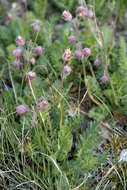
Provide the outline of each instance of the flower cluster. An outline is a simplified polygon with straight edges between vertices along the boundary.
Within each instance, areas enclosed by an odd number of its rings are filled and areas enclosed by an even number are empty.
[[[78,17],[84,17],[84,16],[88,18],[89,19],[93,18],[94,17],[94,13],[93,13],[92,9],[90,9],[86,8],[82,6],[77,8],[76,13],[77,17],[72,19],[72,16],[70,12],[65,10],[62,14],[62,18],[66,21],[72,21],[73,25],[74,25],[74,29],[75,35],[71,35],[68,37],[68,41],[73,45],[72,47],[73,47],[77,44],[75,43],[79,41],[77,36],[79,32],[79,26]],[[87,59],[91,56],[91,50],[90,48],[86,48],[82,49],[80,46],[79,50],[75,50],[74,55],[78,60],[81,60],[81,58],[85,57],[87,61]],[[72,57],[72,53],[69,47],[68,49],[66,49],[62,56],[62,58],[64,62],[69,61]],[[101,81],[104,83],[106,83],[109,79],[107,75],[106,74],[107,70],[107,66],[104,70],[104,74],[101,78]],[[101,63],[99,59],[98,60],[98,56],[94,62],[94,65],[98,67],[98,66],[102,64]]]
[[[23,105],[18,105],[16,108],[16,112],[20,115],[24,115],[24,117],[26,113],[30,111],[27,106]],[[47,108],[48,104],[46,101],[42,101],[38,103],[37,104],[37,108],[39,111],[44,110]]]

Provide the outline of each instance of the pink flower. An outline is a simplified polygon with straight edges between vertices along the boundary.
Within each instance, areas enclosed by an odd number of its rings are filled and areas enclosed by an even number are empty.
[[[109,80],[107,76],[104,74],[104,75],[101,79],[103,83],[105,83]]]
[[[91,54],[91,50],[88,48],[84,48],[83,50],[83,54],[87,59]]]
[[[76,39],[75,40],[75,36],[69,36],[68,39],[70,43],[74,43]]]
[[[12,63],[14,67],[20,67],[21,65],[21,64],[20,60],[16,60]]]
[[[13,56],[17,58],[18,57],[22,56],[23,54],[23,49],[22,48],[18,48],[14,50],[13,51]]]
[[[23,37],[19,36],[18,36],[16,40],[16,43],[21,46],[23,46],[25,43],[25,39]]]
[[[66,21],[71,21],[72,20],[72,16],[70,12],[65,10],[62,14],[62,18]]]
[[[90,20],[94,15],[92,10],[88,10],[86,14],[86,15]]]
[[[94,65],[99,66],[101,63],[97,58],[94,62]]]
[[[43,101],[41,101],[41,102],[37,104],[37,106],[40,111],[45,109],[47,106],[47,102]]]
[[[82,51],[78,50],[76,50],[74,54],[75,54],[75,56],[79,61],[82,56]]]
[[[34,31],[37,33],[40,31],[40,26],[36,24],[33,26]]]
[[[80,15],[80,17],[85,15],[86,13],[86,9],[83,7],[78,7],[76,12],[79,17]]]
[[[38,54],[42,54],[44,48],[40,47],[42,46],[37,46],[34,50],[35,53]]]
[[[13,20],[13,16],[9,13],[6,15],[8,16],[8,20],[11,21]]]
[[[27,111],[28,113],[28,108],[24,105],[20,105],[16,107],[16,112],[21,115],[24,115]]]
[[[36,76],[36,73],[31,71],[27,73],[27,76],[29,80],[33,80]]]
[[[65,61],[67,61],[71,59],[71,53],[70,49],[66,49],[62,56],[62,59]]]
[[[71,67],[70,67],[67,65],[65,65],[63,69],[63,73],[68,73],[69,75],[72,70]]]

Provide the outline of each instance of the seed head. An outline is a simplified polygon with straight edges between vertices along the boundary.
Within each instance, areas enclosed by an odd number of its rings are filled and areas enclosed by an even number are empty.
[[[36,73],[31,71],[27,73],[27,78],[30,80],[32,80],[36,77]]]
[[[76,39],[75,40],[75,36],[69,36],[68,39],[70,43],[74,43]]]
[[[69,75],[72,70],[71,67],[70,67],[67,65],[65,65],[63,71],[63,73],[68,73]]]
[[[18,57],[22,56],[23,54],[23,48],[18,48],[14,50],[13,51],[13,56],[17,58]]]
[[[62,18],[66,21],[71,21],[72,20],[72,16],[70,12],[65,10],[62,14]]]
[[[36,61],[34,57],[32,57],[30,61],[32,64],[33,65],[34,65]]]
[[[40,30],[40,26],[36,24],[34,26],[33,24],[33,29],[37,34]]]
[[[37,106],[40,111],[45,109],[47,106],[47,102],[43,101],[42,101],[38,103]]]
[[[127,149],[123,149],[120,154],[120,161],[123,161],[127,162]]]
[[[70,48],[68,49],[66,49],[62,56],[62,59],[65,61],[67,61],[71,59],[71,53]]]
[[[107,76],[104,74],[104,75],[101,79],[103,83],[105,83],[109,80]]]
[[[16,60],[12,63],[15,68],[17,68],[21,66],[21,64],[20,60]]]
[[[9,21],[12,21],[13,20],[13,16],[9,13],[7,15]]]
[[[80,60],[80,58],[81,58],[83,54],[82,55],[82,51],[78,50],[76,50],[74,54],[77,59]]]
[[[88,10],[86,14],[86,15],[90,20],[94,15],[92,10]]]
[[[25,43],[25,39],[23,37],[19,36],[18,36],[16,40],[16,42],[19,46],[23,46]]]
[[[16,107],[16,112],[21,115],[24,115],[27,111],[28,113],[28,108],[24,105],[20,105]]]
[[[91,54],[91,50],[89,48],[85,48],[81,51],[83,51],[83,55],[88,59],[88,58]]]
[[[94,62],[94,65],[99,66],[101,63],[97,58]]]
[[[34,49],[34,53],[38,54],[42,54],[44,48],[40,47],[42,46],[38,46]]]
[[[86,9],[83,7],[78,7],[76,12],[79,17],[84,16],[86,13]]]

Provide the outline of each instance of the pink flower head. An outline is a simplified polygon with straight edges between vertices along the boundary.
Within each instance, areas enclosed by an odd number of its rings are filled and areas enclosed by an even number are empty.
[[[37,34],[40,30],[40,26],[36,24],[34,26],[33,24],[33,29]]]
[[[25,43],[25,39],[23,37],[19,36],[18,36],[16,40],[16,43],[21,46],[23,46]]]
[[[36,76],[36,73],[31,71],[27,73],[27,76],[29,80],[33,80]]]
[[[42,46],[37,46],[34,50],[35,53],[38,54],[42,54],[44,48],[40,47]]]
[[[37,104],[37,106],[40,111],[45,109],[47,106],[47,102],[43,101],[41,101],[41,102]]]
[[[72,16],[70,12],[65,10],[62,14],[62,18],[66,21],[71,21],[72,20]]]
[[[88,10],[86,14],[86,15],[90,20],[94,15],[92,10]]]
[[[86,13],[86,9],[83,7],[78,7],[76,12],[79,17],[84,16]]]
[[[83,54],[87,59],[91,54],[91,50],[88,48],[84,48],[83,50]]]
[[[78,59],[79,61],[82,56],[82,51],[78,50],[76,50],[74,54],[77,59]]]
[[[75,40],[75,36],[69,36],[68,39],[70,43],[74,43],[76,39]]]
[[[67,65],[65,65],[63,69],[63,73],[68,73],[69,75],[72,70],[71,67],[70,67]]]
[[[96,58],[95,62],[94,60],[94,65],[98,66],[102,63]]]
[[[68,49],[66,49],[62,56],[62,59],[65,61],[67,61],[71,59],[71,53],[70,48]]]
[[[104,75],[101,79],[103,83],[105,83],[109,80],[107,76],[104,74]]]
[[[17,68],[21,66],[21,64],[20,60],[16,59],[18,60],[16,60],[12,63],[14,67],[18,67]]]
[[[13,56],[17,58],[18,57],[22,56],[23,54],[23,48],[18,48],[14,50],[13,51]]]
[[[16,112],[21,115],[24,115],[27,111],[28,113],[28,108],[24,105],[20,105],[16,107]]]
[[[12,21],[13,20],[13,16],[9,13],[7,15],[9,21]]]

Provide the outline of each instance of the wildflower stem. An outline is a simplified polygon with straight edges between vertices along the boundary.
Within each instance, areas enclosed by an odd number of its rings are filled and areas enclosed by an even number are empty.
[[[90,69],[92,75],[96,82],[97,82],[96,77],[94,73],[93,68],[89,60],[88,62]]]
[[[89,88],[88,81],[86,77],[86,71],[84,61],[84,57],[83,55],[81,60],[82,60],[83,71],[84,77],[84,81],[87,91],[88,89],[88,94],[90,98],[95,104],[99,105],[101,103],[97,101],[93,96]]]

